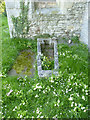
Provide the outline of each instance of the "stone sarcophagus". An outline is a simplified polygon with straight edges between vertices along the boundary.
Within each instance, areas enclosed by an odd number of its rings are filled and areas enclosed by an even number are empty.
[[[52,38],[38,38],[37,41],[37,65],[38,73],[39,77],[46,77],[51,75],[54,74],[54,75],[58,75],[58,66],[59,68],[58,59],[58,55],[57,44],[57,40],[54,38],[50,39]]]

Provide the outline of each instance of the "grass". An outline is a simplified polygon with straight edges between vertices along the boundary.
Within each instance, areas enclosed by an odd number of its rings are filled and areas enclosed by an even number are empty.
[[[2,72],[3,75],[2,80],[2,118],[70,118],[88,118],[88,50],[87,46],[76,40],[78,44],[77,45],[69,46],[66,44],[58,44],[59,62],[59,68],[60,66],[59,72],[59,76],[56,76],[52,75],[51,77],[41,78],[38,77],[37,72],[33,78],[30,78],[26,76],[25,77],[9,76],[8,77],[8,72],[11,68],[15,61],[20,51],[24,50],[25,49],[31,49],[36,55],[37,51],[37,45],[36,36],[35,40],[31,41],[26,39],[22,39],[18,38],[10,39],[8,26],[7,23],[7,18],[3,16],[1,17],[0,15],[0,21],[2,20]],[[40,36],[42,37],[46,37],[47,35],[45,36]],[[73,40],[74,42],[74,37]]]

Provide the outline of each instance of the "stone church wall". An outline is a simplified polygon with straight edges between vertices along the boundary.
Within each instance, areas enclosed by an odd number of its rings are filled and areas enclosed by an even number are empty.
[[[76,35],[80,36],[81,32],[82,25],[83,21],[83,15],[86,9],[86,4],[85,0],[84,2],[73,2],[73,3],[70,7],[68,4],[69,8],[66,8],[67,12],[65,12],[65,13],[61,11],[61,13],[58,13],[58,11],[53,11],[50,13],[49,11],[48,14],[43,14],[40,12],[35,12],[38,11],[34,9],[34,2],[30,2],[29,6],[28,17],[29,21],[30,19],[30,29],[28,35],[26,37],[30,38],[39,34],[47,34],[54,35],[58,37],[59,36],[65,36],[68,34],[64,31],[68,31],[70,36],[73,34]],[[12,2],[9,0],[5,0],[6,4],[6,7],[8,19],[9,28],[10,32],[10,36],[12,39],[13,35],[12,37],[12,31],[14,28],[11,17],[12,15],[16,17],[18,17],[20,14],[20,0],[12,0]],[[26,5],[28,0],[25,0]],[[30,1],[32,0],[29,0]]]

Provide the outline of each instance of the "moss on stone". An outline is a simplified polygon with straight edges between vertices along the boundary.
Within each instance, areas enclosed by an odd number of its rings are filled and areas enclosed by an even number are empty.
[[[14,65],[13,68],[16,72],[17,74],[21,74],[22,73],[26,75],[31,75],[32,74],[30,70],[33,66],[33,61],[32,63],[33,59],[33,56],[32,58],[33,54],[33,53],[29,51],[22,51],[20,55],[18,56]]]

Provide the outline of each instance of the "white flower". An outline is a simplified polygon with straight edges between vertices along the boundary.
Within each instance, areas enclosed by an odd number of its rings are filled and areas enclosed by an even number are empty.
[[[45,93],[44,89],[43,92],[44,93]]]
[[[86,112],[86,110],[83,111]]]
[[[17,109],[17,106],[15,106],[15,109]]]
[[[79,108],[81,105],[82,104],[79,104]]]
[[[73,40],[69,40],[68,43],[70,44],[72,41]]]
[[[60,100],[58,98],[58,103],[60,103]]]
[[[79,97],[79,93],[76,93],[78,97]]]
[[[22,104],[25,105],[25,102]]]
[[[82,110],[86,108],[85,107],[81,107]]]
[[[40,110],[39,112],[39,108],[37,108],[36,113],[39,114]]]
[[[40,96],[36,95],[35,98],[39,97]]]
[[[41,118],[45,117],[43,116],[39,117]]]
[[[85,90],[87,86],[88,85],[84,85]]]
[[[73,79],[73,76],[71,76],[71,79]]]
[[[84,92],[84,89],[81,90]]]
[[[76,106],[74,109],[75,112],[76,108]]]
[[[77,106],[77,103],[75,103],[75,106]]]
[[[8,96],[14,91],[12,90],[11,89],[9,93],[7,93],[7,97]]]
[[[37,83],[35,88],[33,89],[35,90],[39,88],[40,90],[42,88],[41,84],[40,87],[39,85],[38,87],[39,83]]]
[[[73,107],[74,102],[72,102],[71,107]]]
[[[68,90],[69,91],[73,90],[72,89],[72,88]]]
[[[51,81],[49,82],[53,83],[55,82],[51,79]]]
[[[20,115],[20,118],[22,118],[22,115]]]
[[[15,111],[15,108],[12,110]]]
[[[54,91],[53,94],[56,94]]]
[[[68,93],[68,90],[66,88],[66,93]]]
[[[88,91],[89,90],[85,90],[86,94]]]
[[[82,99],[85,100],[85,96],[82,96]]]
[[[76,81],[74,84],[75,85],[77,85]]]
[[[56,105],[57,104],[53,105],[56,106]]]
[[[63,56],[65,56],[65,53],[63,53]]]
[[[70,97],[69,100],[73,100],[73,97]]]

